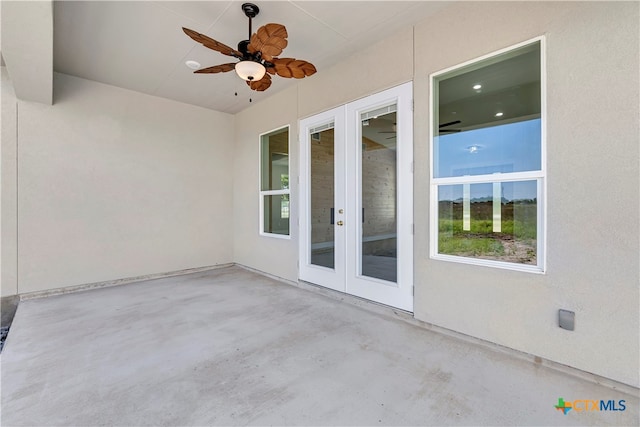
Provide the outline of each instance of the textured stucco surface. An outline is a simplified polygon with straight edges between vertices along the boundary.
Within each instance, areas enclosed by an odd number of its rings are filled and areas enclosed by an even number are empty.
[[[13,182],[17,182],[17,241],[9,239],[11,229],[3,229],[3,243],[17,249],[17,292],[24,293],[231,262],[233,255],[232,174],[233,116],[134,92],[62,74],[55,74],[56,97],[54,106],[18,101],[16,150],[10,153],[12,140],[7,139],[7,154],[14,154],[13,162],[3,151],[3,162],[15,163]]]

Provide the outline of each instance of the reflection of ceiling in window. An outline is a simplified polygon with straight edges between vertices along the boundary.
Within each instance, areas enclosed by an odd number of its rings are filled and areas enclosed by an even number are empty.
[[[499,57],[474,65],[472,70],[454,72],[452,77],[441,76],[438,89],[439,103],[439,124],[458,122],[453,125],[442,127],[442,131],[462,131],[540,117],[540,53],[538,44],[534,44],[506,57]]]
[[[396,113],[391,113],[383,116],[379,116],[375,118],[371,118],[363,121],[361,129],[362,129],[363,142],[366,146],[366,150],[385,148],[395,150],[396,146]]]
[[[272,153],[271,160],[271,162],[273,166],[277,166],[288,167],[288,154]]]

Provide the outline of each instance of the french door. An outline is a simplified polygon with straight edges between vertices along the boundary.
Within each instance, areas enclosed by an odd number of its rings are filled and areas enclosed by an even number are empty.
[[[300,258],[299,276],[302,280],[408,311],[413,311],[413,188],[412,165],[413,150],[412,101],[412,84],[407,83],[402,85],[302,120],[299,127],[301,148],[300,175]]]

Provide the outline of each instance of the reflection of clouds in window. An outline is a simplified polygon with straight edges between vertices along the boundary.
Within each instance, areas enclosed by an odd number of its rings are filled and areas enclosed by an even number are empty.
[[[541,119],[534,119],[520,122],[462,132],[443,135],[434,138],[435,174],[436,178],[470,175],[478,175],[539,170],[541,166]]]

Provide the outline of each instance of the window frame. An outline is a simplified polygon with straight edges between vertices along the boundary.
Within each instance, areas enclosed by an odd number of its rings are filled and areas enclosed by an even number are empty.
[[[258,138],[259,142],[258,159],[259,163],[258,174],[259,204],[259,235],[262,236],[280,239],[291,239],[291,181],[291,166],[290,162],[291,136],[291,127],[289,123],[275,128],[269,131],[261,133]],[[289,188],[277,190],[262,190],[263,158],[263,138],[272,134],[278,133],[286,129],[287,133],[287,154],[288,158],[287,165],[287,173],[289,177]],[[289,195],[289,216],[287,220],[289,224],[288,230],[288,234],[281,234],[268,232],[264,230],[264,211],[265,205],[264,201],[267,196],[277,196],[280,195]]]
[[[547,87],[546,64],[546,43],[545,36],[538,36],[430,74],[429,81],[429,154],[430,180],[429,184],[430,196],[429,210],[430,220],[430,258],[436,260],[481,266],[541,274],[546,274],[546,257],[547,235],[546,231],[547,213],[546,195],[547,191],[546,149],[547,133]],[[434,89],[436,78],[451,72],[535,43],[540,43],[540,101],[541,137],[540,135],[541,163],[540,170],[533,171],[437,178],[435,177],[434,138],[435,115],[438,109],[435,103]],[[439,226],[438,197],[438,190],[440,185],[476,184],[500,182],[531,181],[538,180],[537,191],[537,265],[521,264],[503,261],[483,259],[438,253]]]

